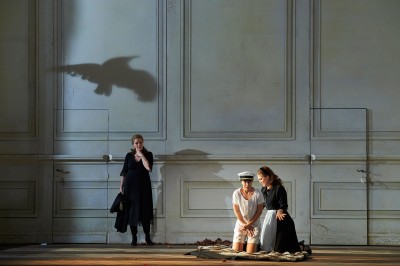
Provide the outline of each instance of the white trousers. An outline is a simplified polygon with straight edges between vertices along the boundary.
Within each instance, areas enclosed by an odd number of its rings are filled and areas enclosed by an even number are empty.
[[[254,230],[254,234],[253,236],[249,236],[245,233],[241,232],[240,229],[241,226],[239,221],[237,221],[235,225],[234,231],[233,242],[245,243],[247,238],[247,243],[257,244],[259,243],[260,231],[260,224],[259,220],[256,224],[253,224]]]
[[[276,214],[276,210],[268,210],[266,214],[263,222],[262,229],[260,237],[261,250],[264,251],[268,252],[273,251],[275,243],[276,235],[277,223]]]

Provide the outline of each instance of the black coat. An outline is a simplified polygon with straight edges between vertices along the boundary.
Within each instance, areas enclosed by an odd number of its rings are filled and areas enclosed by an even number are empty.
[[[123,167],[120,176],[124,176],[123,191],[129,202],[129,225],[133,226],[137,226],[143,223],[144,224],[151,223],[154,218],[153,213],[153,206],[151,178],[150,177],[149,170],[145,168],[142,161],[136,161],[132,151],[126,154]],[[147,151],[143,152],[151,168],[153,164],[153,156],[152,152]]]
[[[127,200],[125,196],[121,193],[119,193],[116,197],[110,209],[111,214],[112,213],[117,212],[116,220],[114,226],[117,230],[117,232],[125,233],[127,230],[129,214],[128,208],[129,210],[129,205]]]

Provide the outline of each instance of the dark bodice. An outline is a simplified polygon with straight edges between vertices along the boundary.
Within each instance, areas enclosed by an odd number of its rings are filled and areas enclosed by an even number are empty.
[[[263,194],[265,202],[265,205],[268,210],[275,210],[282,209],[286,211],[288,207],[287,200],[287,194],[285,188],[281,185],[276,185],[271,188],[272,189],[266,189],[264,186],[261,190]]]
[[[120,176],[126,176],[130,175],[142,177],[147,177],[149,172],[143,165],[142,161],[136,161],[132,152],[126,154],[124,163],[123,168],[120,174]],[[149,163],[150,168],[152,168],[153,162],[153,155],[151,152],[147,152],[143,155],[145,156]]]

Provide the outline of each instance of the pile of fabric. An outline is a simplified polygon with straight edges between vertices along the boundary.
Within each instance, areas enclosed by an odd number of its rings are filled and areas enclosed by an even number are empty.
[[[269,253],[262,251],[253,253],[239,252],[234,250],[228,246],[222,245],[214,245],[212,246],[200,246],[195,250],[188,253],[185,255],[193,255],[200,258],[219,259],[245,260],[275,261],[290,261],[292,262],[306,260],[309,254],[302,252],[291,253],[287,252],[283,253],[275,252],[269,252]]]

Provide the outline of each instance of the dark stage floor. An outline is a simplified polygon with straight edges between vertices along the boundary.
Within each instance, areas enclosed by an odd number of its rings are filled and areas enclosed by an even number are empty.
[[[203,259],[185,254],[196,249],[198,246],[188,245],[161,245],[149,246],[139,245],[136,247],[132,247],[128,244],[55,244],[53,245],[28,245],[0,246],[0,265],[148,265],[146,266],[155,265],[292,265],[303,266],[307,265],[314,266],[359,265],[359,266],[378,265],[384,266],[387,265],[400,265],[400,247],[364,246],[312,246],[313,254],[304,261],[294,262],[259,261],[239,260]]]

